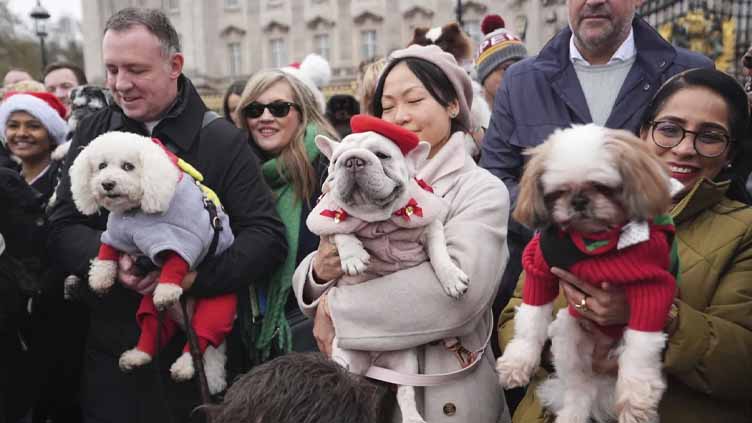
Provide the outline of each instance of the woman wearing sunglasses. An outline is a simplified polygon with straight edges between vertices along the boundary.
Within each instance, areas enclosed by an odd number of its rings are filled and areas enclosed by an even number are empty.
[[[664,367],[668,385],[659,407],[660,420],[664,422],[696,423],[713,421],[734,423],[752,421],[752,385],[750,352],[752,348],[752,210],[744,185],[752,164],[752,146],[747,99],[742,87],[731,77],[721,72],[707,69],[694,69],[674,76],[661,87],[644,113],[640,135],[666,164],[673,178],[681,182],[682,188],[675,194],[671,214],[676,225],[680,270],[677,295],[665,326],[668,342],[664,357]],[[561,273],[565,299],[572,305],[586,304],[585,318],[601,324],[620,324],[627,322],[628,308],[622,289],[604,283],[600,288],[582,283],[568,273]],[[539,379],[530,385],[514,416],[516,422],[546,421],[535,393],[538,383],[544,379],[546,371],[542,369],[537,373]],[[593,362],[594,372],[616,373],[619,363],[607,355],[613,346],[608,338],[600,338]],[[520,301],[515,297],[502,314],[502,345],[512,337],[514,308]],[[565,306],[564,298],[559,298],[559,305]]]
[[[308,231],[305,220],[320,194],[320,188],[326,176],[326,158],[320,154],[314,142],[315,136],[320,133],[336,140],[336,133],[321,112],[313,92],[299,79],[280,70],[267,70],[256,73],[246,84],[237,109],[241,127],[247,130],[261,161],[263,177],[275,195],[277,211],[287,229],[288,255],[282,267],[275,270],[268,281],[254,285],[248,298],[249,304],[243,310],[242,322],[244,343],[248,351],[248,367],[292,350],[300,351],[315,350],[315,343],[312,337],[312,324],[300,313],[290,289],[292,276],[297,263],[318,246],[318,238]]]

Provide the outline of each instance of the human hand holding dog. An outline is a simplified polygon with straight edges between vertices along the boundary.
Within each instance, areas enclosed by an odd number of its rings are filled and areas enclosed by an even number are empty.
[[[121,254],[118,263],[118,280],[126,287],[143,295],[148,295],[152,294],[157,284],[157,279],[159,275],[159,271],[153,271],[144,276],[138,270],[136,263],[136,257],[126,254]]]
[[[333,342],[335,335],[335,330],[330,313],[327,294],[325,294],[320,297],[314,320],[313,334],[320,351],[324,353],[327,357],[331,357]]]
[[[122,254],[119,259],[118,266],[118,280],[126,287],[137,292],[142,295],[151,295],[156,288],[159,271],[153,271],[144,276],[140,274],[136,266],[136,257],[126,254]],[[186,274],[180,285],[184,291],[190,289],[196,278],[197,272],[193,271]]]
[[[629,319],[629,309],[624,288],[612,285],[607,282],[602,282],[599,287],[580,280],[572,274],[564,270],[555,267],[551,269],[553,274],[560,278],[560,284],[569,305],[577,309],[576,305],[581,305],[584,298],[587,310],[578,310],[582,316],[602,326],[620,324],[626,324]]]
[[[336,279],[340,277],[344,274],[338,252],[336,246],[330,241],[328,237],[321,237],[318,249],[312,263],[313,269],[313,275],[316,282],[325,283]]]

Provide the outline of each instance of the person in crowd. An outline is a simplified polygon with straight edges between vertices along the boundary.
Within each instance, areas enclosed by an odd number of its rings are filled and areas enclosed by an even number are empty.
[[[473,94],[469,77],[452,55],[435,46],[414,45],[391,54],[378,82],[373,101],[373,109],[376,116],[414,132],[431,146],[429,157],[418,170],[417,175],[450,204],[444,225],[449,254],[470,278],[471,287],[460,300],[454,300],[445,294],[429,262],[353,286],[335,286],[334,282],[343,274],[335,246],[322,237],[318,250],[306,257],[297,268],[292,282],[298,303],[307,315],[315,316],[314,334],[321,350],[330,356],[335,333],[341,348],[376,352],[417,347],[421,374],[432,374],[460,371],[459,375],[436,386],[418,387],[416,393],[419,410],[425,420],[436,423],[455,421],[484,423],[509,421],[509,416],[493,365],[488,336],[494,329],[490,310],[507,258],[505,237],[508,214],[508,193],[500,181],[476,165],[464,148],[465,131],[470,127],[470,106]],[[458,337],[457,355],[439,340]],[[478,359],[470,363],[457,359],[469,351]]]
[[[283,262],[286,252],[284,228],[275,211],[271,193],[263,181],[258,163],[248,145],[245,133],[221,118],[214,120],[189,79],[182,74],[184,60],[177,32],[163,12],[155,9],[125,8],[112,15],[106,23],[102,43],[107,85],[116,103],[79,123],[56,194],[57,200],[50,213],[49,251],[65,272],[86,279],[91,259],[97,255],[101,235],[106,226],[107,212],[85,217],[78,212],[71,197],[69,167],[82,148],[98,135],[113,130],[129,132],[158,138],[178,156],[195,167],[203,175],[205,184],[216,192],[229,216],[235,240],[230,249],[215,257],[207,258],[180,283],[186,296],[205,297],[236,292],[243,299],[250,284],[265,280]],[[198,389],[194,383],[174,383],[169,376],[169,364],[176,359],[186,341],[183,335],[176,336],[161,352],[154,364],[125,374],[118,366],[118,357],[138,340],[139,330],[134,318],[141,296],[138,292],[150,292],[154,288],[156,271],[143,278],[132,257],[123,254],[119,263],[118,283],[104,296],[93,295],[84,280],[81,297],[90,310],[91,322],[87,338],[84,368],[82,403],[85,420],[115,422],[202,421],[201,413],[190,413],[198,403]]]
[[[494,98],[506,71],[511,65],[527,57],[528,53],[526,47],[520,38],[508,31],[505,27],[505,22],[502,17],[496,14],[485,15],[480,27],[485,36],[478,47],[475,58],[475,65],[478,80],[483,88],[483,96],[491,108],[494,103]],[[484,129],[488,127],[489,122],[483,122]]]
[[[62,380],[49,373],[49,365],[53,362],[60,364],[48,351],[43,352],[47,336],[51,334],[44,318],[52,309],[48,287],[51,275],[44,247],[46,229],[44,225],[44,205],[52,194],[59,162],[51,159],[52,151],[66,138],[65,108],[53,94],[45,92],[10,92],[0,104],[0,126],[3,142],[16,161],[0,171],[0,199],[3,203],[1,234],[3,238],[2,278],[5,313],[2,332],[15,328],[2,338],[9,342],[4,344],[9,356],[14,356],[13,365],[0,370],[7,378],[8,385],[0,389],[0,396],[12,399],[14,394],[23,393],[23,397],[10,401],[2,409],[7,421],[19,421],[19,413],[26,413],[36,404],[35,416],[59,417],[48,408],[40,410],[40,402],[47,402],[52,398],[46,388]],[[57,392],[58,403],[71,404],[69,393],[77,390],[68,388],[66,392]],[[71,339],[82,331],[69,328]],[[71,321],[66,314],[56,318]],[[68,350],[64,347],[57,350],[63,353]]]
[[[287,256],[283,265],[258,287],[254,286],[250,296],[262,306],[255,317],[251,308],[241,319],[248,328],[244,332],[244,344],[249,348],[250,365],[257,364],[278,355],[293,351],[314,351],[316,347],[312,334],[313,322],[301,314],[291,290],[292,276],[296,266],[302,259],[317,248],[318,238],[309,231],[305,220],[321,194],[321,187],[326,177],[327,159],[319,151],[314,141],[318,133],[336,139],[336,132],[318,108],[317,98],[306,83],[287,72],[276,68],[257,72],[248,82],[242,93],[237,110],[242,128],[247,131],[260,157],[263,177],[274,193],[277,211],[285,226],[288,246]],[[261,322],[257,330],[251,330],[253,321]]]
[[[710,421],[745,422],[752,418],[749,393],[752,389],[750,351],[752,347],[752,303],[749,298],[749,282],[752,276],[752,209],[744,185],[752,165],[752,144],[746,96],[739,84],[727,74],[709,69],[693,69],[674,76],[661,87],[642,115],[639,133],[670,169],[671,176],[684,185],[674,196],[670,213],[676,225],[680,271],[678,291],[665,326],[669,342],[663,358],[668,385],[659,407],[660,421],[697,423]],[[628,321],[629,309],[623,289],[604,281],[600,286],[583,283],[569,273],[556,269],[564,293],[556,301],[557,308],[577,304],[586,306],[580,321],[585,329],[592,328],[591,321],[601,325],[624,324]],[[514,416],[514,422],[536,422],[551,421],[541,407],[534,391],[552,369],[545,364],[536,374]],[[616,374],[618,363],[609,353],[617,345],[596,329],[591,329],[592,336],[598,339],[593,361],[593,371]],[[503,314],[499,340],[503,346],[512,338],[514,329],[514,309],[519,303],[523,280]]]
[[[339,136],[343,138],[351,133],[350,120],[352,116],[360,113],[360,106],[357,100],[352,96],[348,94],[336,94],[331,96],[327,102],[326,117],[336,130]]]
[[[569,0],[567,4],[570,25],[559,32],[537,55],[513,65],[506,71],[500,88],[495,97],[491,122],[483,141],[480,165],[502,180],[510,192],[513,209],[516,202],[519,181],[524,165],[524,150],[540,144],[556,129],[579,123],[594,123],[614,129],[626,129],[637,133],[641,112],[662,83],[673,75],[689,68],[714,66],[709,58],[673,46],[665,40],[645,21],[636,14],[637,2],[626,0],[601,1]],[[522,268],[521,263],[522,250],[533,235],[529,229],[510,218],[508,242],[510,251],[510,263],[504,276],[495,308],[500,311],[511,296]]]
[[[67,112],[66,116],[70,114],[71,108],[71,102],[70,93],[75,87],[87,84],[87,79],[84,72],[79,66],[66,62],[55,62],[46,66],[43,73],[43,82],[46,90],[54,94],[65,106]]]
[[[3,87],[7,87],[17,82],[25,81],[34,79],[29,72],[25,70],[16,68],[11,68],[5,75],[3,79]]]
[[[2,130],[4,146],[11,155],[17,159],[20,164],[20,172],[28,184],[42,194],[46,200],[50,197],[54,189],[59,162],[51,160],[51,155],[56,146],[64,142],[68,131],[67,125],[64,119],[66,113],[64,105],[53,95],[45,92],[10,92],[4,98],[0,106],[0,126]]]
[[[223,113],[223,117],[239,128],[242,126],[236,115],[236,110],[239,103],[242,92],[247,82],[243,80],[236,80],[228,88],[223,99],[222,107]]]
[[[214,423],[330,423],[334,422],[365,423],[388,422],[384,411],[388,406],[386,388],[368,381],[362,377],[351,374],[339,364],[327,358],[321,353],[301,353],[293,352],[260,365],[241,376],[228,390],[221,404],[211,407]]]
[[[386,63],[385,58],[380,58],[370,61],[365,61],[360,64],[359,69],[358,94],[358,99],[360,107],[360,113],[371,115],[373,115],[373,96],[379,76]]]
[[[45,245],[49,227],[45,224],[44,207],[52,195],[60,174],[61,162],[52,152],[65,141],[68,129],[65,119],[65,106],[50,92],[10,92],[0,106],[0,123],[8,150],[20,164],[17,170],[38,197],[38,208],[26,208],[25,216],[14,215],[13,224],[8,230],[18,234],[9,238],[22,253],[24,266],[34,283],[33,289],[25,291],[28,303],[29,334],[26,340],[34,366],[30,380],[40,384],[35,387],[33,421],[71,422],[80,421],[81,417],[78,383],[80,375],[82,348],[88,322],[87,312],[80,304],[63,301],[62,276],[57,273],[55,262],[46,252]],[[48,354],[54,348],[58,354]]]

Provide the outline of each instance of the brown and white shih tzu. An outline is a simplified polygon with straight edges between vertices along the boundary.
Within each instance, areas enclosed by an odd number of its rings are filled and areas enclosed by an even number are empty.
[[[585,423],[589,421],[653,422],[658,420],[657,407],[666,385],[662,375],[661,353],[667,343],[663,330],[675,293],[675,256],[671,255],[674,227],[665,214],[670,205],[669,176],[661,161],[635,136],[625,131],[611,130],[590,124],[557,130],[543,144],[527,152],[531,157],[523,173],[515,219],[538,230],[522,256],[525,279],[523,299],[515,318],[515,335],[496,364],[501,383],[506,389],[526,385],[538,367],[544,346],[549,336],[556,374],[544,382],[537,392],[544,407],[557,415],[556,423]],[[619,359],[618,377],[595,373],[592,369],[593,337],[584,331],[576,319],[588,313],[586,295],[577,306],[560,310],[553,321],[553,303],[559,292],[558,278],[550,272],[552,266],[570,271],[585,283],[598,284],[606,282],[623,287],[630,307],[630,317],[626,325],[596,327],[619,342],[611,354]]]

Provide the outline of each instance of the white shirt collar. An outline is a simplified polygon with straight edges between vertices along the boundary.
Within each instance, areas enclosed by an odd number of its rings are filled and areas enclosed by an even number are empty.
[[[608,65],[618,62],[623,62],[632,59],[636,54],[636,49],[634,39],[633,28],[630,28],[629,35],[619,47],[608,62],[607,65]],[[590,66],[590,64],[581,54],[577,48],[574,41],[575,37],[573,33],[570,39],[570,60],[574,63],[579,63],[586,66]]]

